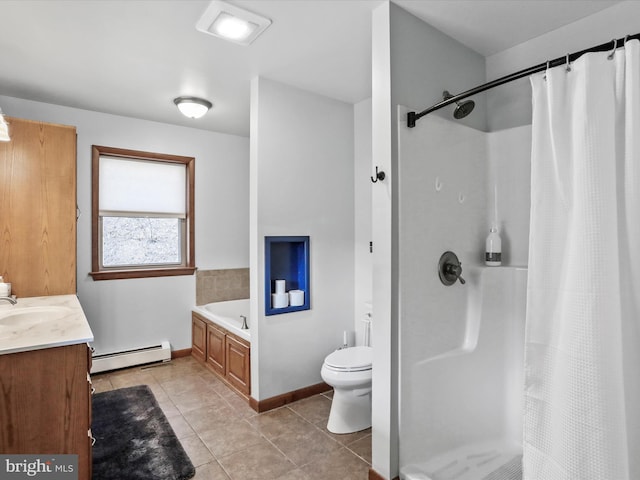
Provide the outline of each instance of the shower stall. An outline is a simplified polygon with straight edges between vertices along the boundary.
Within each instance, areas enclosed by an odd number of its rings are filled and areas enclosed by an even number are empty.
[[[495,186],[506,177],[528,169],[530,145],[530,127],[523,127],[501,132],[486,133],[439,116],[426,116],[413,129],[400,128],[399,179],[405,201],[400,206],[400,234],[404,240],[400,255],[400,267],[403,271],[403,296],[400,327],[400,475],[402,480],[479,480],[494,472],[503,472],[496,480],[517,479],[521,468],[523,354],[526,294],[526,244],[517,244],[526,233],[517,238],[503,237],[507,267],[484,267],[484,240],[498,204],[501,232],[525,230],[529,215],[518,210],[517,204],[528,212],[528,177],[520,178],[522,185],[510,185],[510,203],[503,205],[495,197]],[[438,275],[439,257],[446,251],[453,251],[460,260],[465,283],[443,284]],[[401,108],[397,118],[406,119],[407,109]],[[463,224],[464,235],[452,235]]]
[[[640,445],[638,350],[640,307],[634,282],[640,281],[640,254],[635,254],[640,237],[637,225],[640,140],[636,140],[640,114],[640,96],[631,88],[640,78],[640,46],[637,35],[588,49],[600,54],[581,59],[586,50],[538,65],[458,95],[443,92],[443,100],[418,114],[403,105],[398,107],[398,230],[401,246],[398,250],[399,281],[398,322],[399,460],[400,480],[515,480],[540,478],[582,480],[636,478],[640,465],[631,452]],[[534,124],[487,133],[458,122],[474,112],[467,98],[494,87],[536,74],[532,82],[538,107],[550,105],[562,91],[577,95],[542,113],[534,108]],[[503,237],[503,266],[484,266],[484,239],[495,221]],[[438,274],[444,252],[453,252],[461,264],[449,269],[450,282]],[[450,105],[451,118],[427,114]],[[605,201],[614,202],[609,210],[598,206]],[[613,259],[606,256],[609,249],[617,249]],[[611,242],[602,230],[615,236]]]

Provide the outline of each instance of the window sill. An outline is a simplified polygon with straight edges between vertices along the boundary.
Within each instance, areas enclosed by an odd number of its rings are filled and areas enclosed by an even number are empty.
[[[195,267],[179,267],[177,268],[164,268],[146,269],[124,270],[113,270],[93,272],[88,272],[94,281],[104,280],[125,279],[142,278],[168,276],[193,275],[197,268]]]

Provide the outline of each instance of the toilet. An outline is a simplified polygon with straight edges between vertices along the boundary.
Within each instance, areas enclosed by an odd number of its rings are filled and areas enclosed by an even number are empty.
[[[325,383],[333,387],[334,393],[327,428],[331,433],[342,434],[357,432],[371,427],[372,354],[372,347],[366,346],[356,346],[337,350],[327,356],[321,369],[321,376]]]

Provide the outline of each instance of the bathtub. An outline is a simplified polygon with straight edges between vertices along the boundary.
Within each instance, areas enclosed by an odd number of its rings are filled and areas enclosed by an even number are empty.
[[[241,316],[246,316],[247,320],[247,325],[251,327],[249,312],[249,299],[244,299],[240,300],[235,300],[211,303],[204,305],[193,307],[192,311],[198,314],[243,339],[250,342],[251,339],[250,330],[242,329],[242,320]]]

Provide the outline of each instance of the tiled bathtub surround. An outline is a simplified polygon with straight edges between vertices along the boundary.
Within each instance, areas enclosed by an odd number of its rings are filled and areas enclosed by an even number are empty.
[[[169,364],[145,369],[135,368],[92,376],[93,385],[100,391],[140,384],[148,384],[197,470],[194,480],[323,480],[330,479],[353,480],[367,480],[371,459],[371,430],[344,435],[333,435],[325,429],[331,403],[331,392],[311,397],[259,415],[249,407],[245,401],[227,387],[210,372],[190,357],[176,359]]]
[[[203,305],[209,303],[249,298],[249,268],[241,268],[239,269],[205,270],[198,270],[196,273],[196,305]]]

